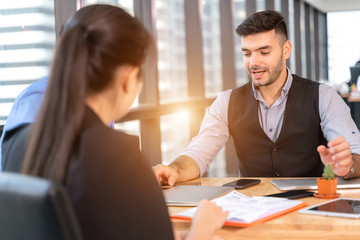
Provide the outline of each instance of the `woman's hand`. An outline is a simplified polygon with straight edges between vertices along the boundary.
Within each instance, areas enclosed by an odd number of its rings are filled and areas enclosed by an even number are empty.
[[[192,224],[189,235],[186,239],[191,240],[199,239],[203,240],[210,239],[221,239],[215,235],[215,233],[222,227],[226,220],[229,213],[228,211],[224,211],[221,207],[217,206],[215,202],[211,202],[206,199],[201,201],[197,211],[193,219]]]

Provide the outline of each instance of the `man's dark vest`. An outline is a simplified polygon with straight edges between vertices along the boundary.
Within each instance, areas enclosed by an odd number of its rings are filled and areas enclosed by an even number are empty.
[[[317,145],[326,144],[320,125],[319,106],[319,84],[313,81],[301,78],[293,74],[293,82],[289,91],[281,131],[279,136],[275,143],[267,136],[260,126],[258,114],[258,102],[254,97],[251,82],[245,85],[232,91],[230,98],[228,115],[230,136],[232,136],[239,161],[239,167],[241,176],[262,177],[300,177],[321,176],[324,167],[317,151]]]

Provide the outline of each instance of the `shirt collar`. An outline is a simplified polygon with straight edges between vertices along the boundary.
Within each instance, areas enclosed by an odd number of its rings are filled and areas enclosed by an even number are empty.
[[[282,98],[286,97],[292,84],[293,80],[293,78],[290,70],[287,66],[286,68],[287,72],[287,77],[286,82],[282,90],[282,92],[280,98]],[[256,100],[261,100],[263,99],[257,87],[254,86],[253,81],[252,84],[252,88],[254,96]]]

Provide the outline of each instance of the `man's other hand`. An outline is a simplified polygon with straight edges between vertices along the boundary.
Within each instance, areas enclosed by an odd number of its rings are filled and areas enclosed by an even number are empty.
[[[322,145],[317,148],[317,150],[319,153],[322,161],[325,166],[329,164],[332,166],[334,173],[338,176],[342,177],[346,175],[349,171],[353,163],[352,158],[351,150],[350,149],[350,145],[345,139],[343,136],[340,136],[331,141],[327,144],[328,148]]]

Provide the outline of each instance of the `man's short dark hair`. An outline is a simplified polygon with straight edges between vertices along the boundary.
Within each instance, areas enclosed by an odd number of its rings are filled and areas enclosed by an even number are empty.
[[[258,12],[249,17],[240,24],[236,29],[236,33],[241,37],[246,36],[252,34],[260,33],[269,31],[274,29],[276,33],[285,36],[286,40],[288,39],[287,34],[287,28],[284,17],[280,13],[276,11],[270,10]]]

